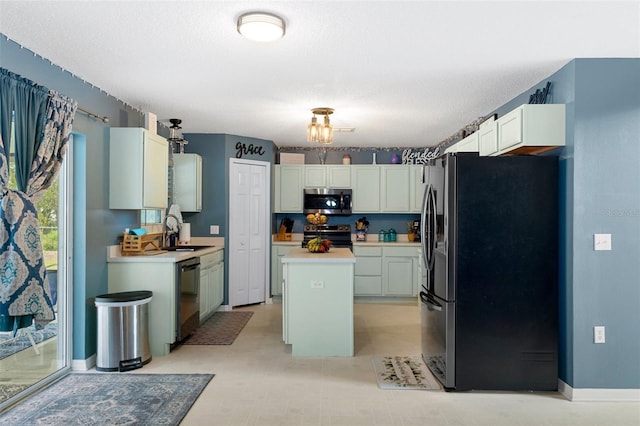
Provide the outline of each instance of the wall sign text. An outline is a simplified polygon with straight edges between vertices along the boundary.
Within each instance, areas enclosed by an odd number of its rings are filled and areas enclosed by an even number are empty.
[[[539,88],[534,94],[530,95],[529,102],[529,104],[545,104],[547,99],[547,95],[549,94],[551,86],[551,82],[547,82],[547,83],[544,89],[540,90]]]
[[[423,164],[427,164],[429,160],[433,159],[439,156],[440,148],[436,147],[434,148],[426,148],[422,151],[411,149],[407,149],[403,150],[402,157],[402,164],[414,164],[418,165]]]
[[[252,144],[248,145],[238,141],[235,147],[236,149],[236,158],[241,158],[245,155],[257,155],[261,156],[265,154],[264,147]]]

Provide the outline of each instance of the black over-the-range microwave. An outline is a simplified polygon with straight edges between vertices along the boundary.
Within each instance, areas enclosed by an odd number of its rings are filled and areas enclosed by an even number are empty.
[[[318,213],[326,215],[351,215],[352,205],[352,189],[322,188],[305,188],[303,195],[303,211],[305,214],[314,213]]]

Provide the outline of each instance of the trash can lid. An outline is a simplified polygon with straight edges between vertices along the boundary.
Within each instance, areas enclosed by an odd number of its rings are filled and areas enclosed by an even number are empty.
[[[146,299],[152,297],[152,291],[140,290],[142,291],[133,291],[113,293],[100,295],[95,297],[95,302],[103,303],[108,302],[118,302],[116,303],[136,301]]]

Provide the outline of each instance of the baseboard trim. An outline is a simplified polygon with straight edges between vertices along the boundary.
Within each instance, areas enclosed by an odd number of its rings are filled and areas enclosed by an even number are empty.
[[[566,383],[561,380],[558,380],[558,392],[564,396],[567,399],[573,402],[640,402],[640,389],[610,389],[588,388],[582,388],[574,389]]]
[[[88,371],[94,368],[96,364],[96,354],[94,354],[88,358],[84,360],[80,359],[76,360],[76,359],[72,360],[71,365],[71,371]]]

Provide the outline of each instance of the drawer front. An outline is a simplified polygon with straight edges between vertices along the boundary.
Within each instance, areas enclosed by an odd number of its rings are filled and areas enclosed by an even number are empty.
[[[373,247],[366,247],[358,246],[354,245],[353,250],[355,256],[358,257],[362,256],[375,257],[381,257],[382,255],[382,248],[381,246]]]
[[[393,256],[394,257],[419,257],[420,253],[418,247],[384,247],[383,252],[385,257]]]
[[[217,262],[217,253],[210,253],[212,254],[208,254],[202,255],[200,257],[200,261],[201,269],[213,264]]]
[[[382,265],[381,258],[377,257],[357,257],[356,259],[355,270],[354,275],[359,276],[381,276],[382,272]]]

